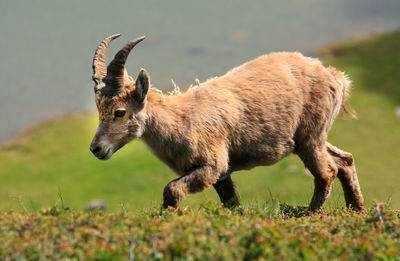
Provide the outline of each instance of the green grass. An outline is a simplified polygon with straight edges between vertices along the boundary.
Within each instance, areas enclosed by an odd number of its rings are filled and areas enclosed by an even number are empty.
[[[196,210],[185,209],[169,210],[162,210],[158,207],[148,207],[134,213],[124,211],[109,213],[98,212],[88,213],[63,211],[58,208],[44,209],[35,214],[29,215],[12,212],[0,213],[0,256],[6,260],[36,260],[59,259],[90,260],[247,260],[400,260],[400,213],[379,205],[362,214],[342,209],[337,209],[312,216],[304,216],[304,209],[287,205],[269,204],[261,208],[241,208],[232,212],[215,204],[208,203]]]
[[[91,199],[101,199],[107,202],[110,211],[125,209],[132,210],[148,206],[161,204],[163,187],[176,176],[150,153],[141,142],[135,141],[127,145],[106,162],[99,161],[89,153],[89,145],[97,124],[97,116],[93,113],[74,115],[41,124],[25,132],[18,138],[3,145],[0,149],[0,210],[33,211],[45,206],[54,205],[59,198],[59,190],[65,204],[76,210],[82,210]],[[331,143],[354,154],[362,190],[368,206],[375,200],[382,202],[391,201],[391,207],[400,209],[400,159],[400,118],[396,118],[394,112],[396,106],[400,106],[400,75],[398,71],[400,67],[400,33],[396,32],[367,39],[334,45],[325,49],[324,63],[332,65],[349,74],[354,83],[350,103],[358,113],[358,120],[337,119],[330,133],[329,139]],[[295,156],[290,156],[274,166],[256,168],[250,171],[244,171],[232,174],[245,207],[259,207],[272,198],[291,204],[307,205],[313,190],[313,182],[312,177],[305,175],[304,166]],[[217,194],[210,188],[205,192],[190,196],[181,204],[196,208],[204,201],[218,202]],[[329,209],[344,205],[343,194],[337,181],[325,207]]]

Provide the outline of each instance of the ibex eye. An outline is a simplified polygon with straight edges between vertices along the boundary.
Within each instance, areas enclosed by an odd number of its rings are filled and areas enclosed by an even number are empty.
[[[114,114],[115,117],[123,117],[124,116],[126,112],[125,109],[119,109],[115,111]]]

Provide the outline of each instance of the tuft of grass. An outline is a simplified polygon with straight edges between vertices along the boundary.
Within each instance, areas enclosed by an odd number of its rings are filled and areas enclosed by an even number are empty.
[[[163,187],[177,176],[150,153],[141,142],[135,141],[127,145],[106,162],[99,161],[92,156],[88,149],[97,124],[97,117],[95,113],[87,113],[74,115],[41,124],[23,133],[16,139],[0,146],[0,210],[29,211],[54,204],[54,198],[74,209],[84,209],[88,202],[98,199],[106,202],[110,211],[125,209],[140,209],[155,203],[161,204]],[[337,119],[330,133],[329,139],[331,143],[344,150],[352,152],[355,159],[362,190],[368,206],[372,206],[374,199],[383,202],[391,198],[391,207],[400,208],[400,177],[399,173],[400,165],[400,119],[396,117],[394,111],[400,102],[400,74],[396,73],[400,65],[400,33],[396,32],[357,41],[336,44],[327,48],[323,60],[326,65],[331,65],[349,74],[354,84],[350,102],[357,112],[358,120]],[[243,171],[232,174],[244,207],[261,207],[273,197],[284,203],[307,205],[312,196],[313,188],[312,176],[306,175],[302,162],[295,156],[289,156],[278,164],[268,167],[259,167],[249,171]],[[206,201],[218,202],[218,197],[214,190],[210,189],[205,192],[189,196],[182,204],[196,208]],[[344,206],[343,192],[336,181],[331,196],[325,205],[327,209]],[[62,200],[58,195],[62,190]]]

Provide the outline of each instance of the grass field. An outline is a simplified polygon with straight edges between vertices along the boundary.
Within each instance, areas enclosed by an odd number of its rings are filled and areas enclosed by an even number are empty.
[[[207,203],[197,210],[179,209],[174,211],[162,210],[158,207],[149,207],[135,212],[87,213],[63,211],[58,208],[45,209],[31,215],[8,212],[0,214],[0,256],[6,260],[45,260],[49,259],[96,260],[274,260],[400,260],[400,212],[387,209],[384,205],[378,205],[363,214],[350,212],[346,209],[338,209],[312,216],[303,216],[303,209],[286,205],[278,205],[271,202],[262,208],[241,208],[232,212],[215,204]]]
[[[149,206],[161,204],[163,187],[176,176],[153,156],[140,141],[134,141],[116,153],[109,161],[103,162],[97,160],[89,151],[89,144],[96,128],[97,118],[96,113],[83,113],[73,115],[38,125],[22,133],[19,137],[2,145],[0,149],[0,210],[5,211],[9,210],[34,212],[43,207],[55,205],[62,198],[64,203],[74,210],[82,210],[92,199],[101,199],[107,203],[110,211],[142,209]],[[396,106],[400,106],[400,32],[371,37],[367,39],[329,46],[321,51],[324,55],[324,64],[334,66],[350,75],[354,83],[350,103],[358,113],[358,120],[337,119],[329,136],[330,142],[346,151],[352,152],[355,157],[362,190],[368,206],[372,206],[372,201],[389,202],[392,208],[400,208],[400,118],[396,118],[394,111]],[[312,177],[306,175],[303,164],[294,156],[290,156],[274,166],[257,168],[233,174],[244,207],[259,207],[272,198],[289,204],[307,205],[312,195],[313,185]],[[195,209],[204,201],[218,202],[218,198],[214,190],[210,189],[203,193],[189,196],[181,205],[188,205]],[[330,209],[344,205],[343,195],[337,181],[325,208]]]

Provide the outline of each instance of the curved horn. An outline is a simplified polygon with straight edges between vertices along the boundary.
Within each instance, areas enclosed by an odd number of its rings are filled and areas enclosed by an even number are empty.
[[[121,88],[124,84],[125,76],[125,64],[128,56],[133,47],[140,42],[145,39],[146,36],[143,36],[131,41],[127,44],[117,53],[112,61],[107,68],[107,76],[105,80],[107,81],[107,84],[117,89]]]
[[[121,35],[119,34],[115,34],[113,35],[108,37],[103,40],[99,45],[96,50],[93,60],[92,66],[93,70],[93,74],[92,78],[95,83],[96,83],[96,87],[102,83],[102,79],[106,76],[107,72],[106,57],[106,50],[111,41],[119,37]]]

